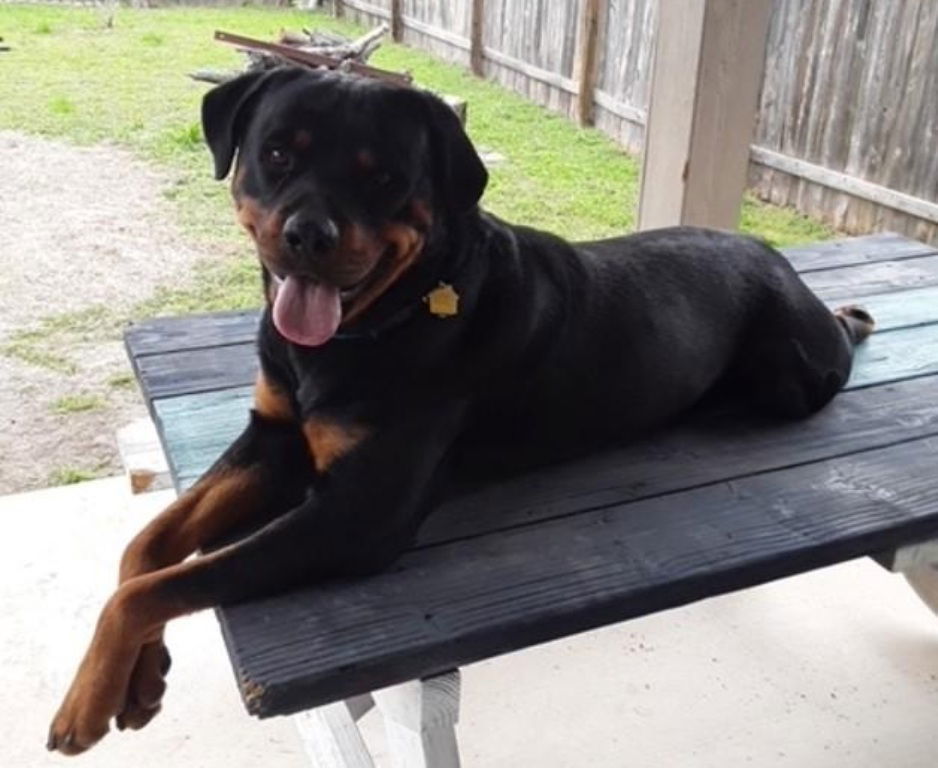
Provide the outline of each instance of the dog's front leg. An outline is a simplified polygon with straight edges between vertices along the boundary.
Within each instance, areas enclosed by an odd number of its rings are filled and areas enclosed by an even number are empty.
[[[199,481],[145,527],[126,547],[120,564],[119,583],[179,562],[197,550],[206,548],[246,527],[257,527],[298,504],[312,478],[313,468],[308,451],[288,398],[265,374],[260,373],[255,389],[254,408],[249,425]],[[142,647],[127,684],[124,707],[115,720],[118,728],[142,729],[159,711],[171,658],[160,635]]]
[[[463,404],[425,408],[421,413],[406,413],[407,421],[356,431],[364,436],[344,453],[332,455],[326,481],[319,492],[247,537],[204,556],[126,579],[105,606],[90,646],[73,683],[51,726],[48,747],[68,754],[76,754],[90,747],[107,732],[110,719],[122,711],[125,690],[142,648],[157,641],[168,620],[215,605],[238,601],[320,578],[378,570],[394,559],[410,542],[427,508],[440,477],[447,452],[462,421]]]

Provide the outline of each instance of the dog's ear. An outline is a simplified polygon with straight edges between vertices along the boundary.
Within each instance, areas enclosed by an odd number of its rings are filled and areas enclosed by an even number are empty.
[[[203,98],[201,113],[203,133],[207,144],[213,156],[216,180],[224,179],[231,167],[235,152],[241,141],[256,98],[270,78],[269,73],[258,71],[241,75],[208,91]]]
[[[442,100],[432,94],[423,93],[424,101],[428,115],[430,147],[437,190],[451,210],[460,213],[470,210],[477,204],[487,184],[488,172],[475,150],[454,110]]]

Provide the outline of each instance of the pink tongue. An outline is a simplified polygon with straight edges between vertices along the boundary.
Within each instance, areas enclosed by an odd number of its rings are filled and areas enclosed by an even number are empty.
[[[279,285],[273,308],[273,321],[279,332],[291,342],[305,346],[318,346],[327,342],[335,333],[341,321],[342,314],[340,294],[337,288],[290,276]]]

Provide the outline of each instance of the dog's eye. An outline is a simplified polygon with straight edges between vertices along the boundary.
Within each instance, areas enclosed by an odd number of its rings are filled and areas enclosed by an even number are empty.
[[[264,156],[265,164],[272,169],[280,171],[286,170],[292,163],[292,158],[289,152],[283,148],[274,146],[267,149]]]
[[[389,186],[393,180],[393,177],[391,173],[386,171],[378,171],[373,176],[373,182],[375,186],[383,188]]]

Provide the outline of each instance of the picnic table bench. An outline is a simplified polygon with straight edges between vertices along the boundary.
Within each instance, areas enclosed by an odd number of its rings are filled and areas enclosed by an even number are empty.
[[[818,296],[832,305],[862,302],[877,319],[877,332],[860,348],[848,389],[816,417],[796,423],[776,423],[746,412],[700,412],[679,426],[632,445],[472,491],[443,505],[424,525],[414,546],[386,573],[366,579],[328,583],[217,610],[245,705],[260,718],[303,711],[307,747],[325,765],[372,765],[353,721],[375,701],[382,710],[400,765],[457,765],[454,725],[458,711],[459,666],[545,641],[862,556],[873,556],[896,571],[914,569],[913,585],[934,608],[938,603],[938,548],[928,543],[938,531],[938,249],[888,233],[789,249],[786,254]],[[179,491],[193,483],[246,424],[256,369],[254,337],[258,316],[254,311],[155,319],[130,328],[126,342]]]

